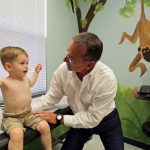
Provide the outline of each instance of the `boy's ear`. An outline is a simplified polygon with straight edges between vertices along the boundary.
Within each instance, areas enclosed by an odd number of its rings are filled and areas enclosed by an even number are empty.
[[[11,71],[11,65],[8,61],[6,64],[5,62],[5,68],[7,71]]]

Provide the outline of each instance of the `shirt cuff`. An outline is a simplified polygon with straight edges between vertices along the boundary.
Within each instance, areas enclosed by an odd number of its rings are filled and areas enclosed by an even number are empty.
[[[75,125],[74,116],[72,115],[64,115],[64,123],[66,126],[70,126],[74,128],[76,128]]]

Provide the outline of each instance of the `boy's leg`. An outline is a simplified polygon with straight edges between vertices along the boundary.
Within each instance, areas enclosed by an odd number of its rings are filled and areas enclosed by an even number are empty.
[[[40,132],[41,136],[41,141],[43,145],[45,150],[52,150],[52,142],[51,137],[50,128],[47,122],[43,120],[43,121],[40,122],[37,126],[37,130]]]
[[[21,123],[19,119],[12,117],[13,118],[9,117],[7,118],[3,118],[2,129],[9,134],[10,138],[8,145],[8,150],[23,150],[23,143],[24,131],[25,129],[23,128],[23,124]]]
[[[13,130],[12,128],[12,132],[11,130],[9,134],[10,138],[8,145],[8,150],[23,150],[23,139],[24,135],[23,128],[14,128]]]

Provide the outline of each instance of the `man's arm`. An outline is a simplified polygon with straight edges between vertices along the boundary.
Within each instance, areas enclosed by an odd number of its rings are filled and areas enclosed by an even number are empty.
[[[32,110],[35,112],[36,111],[50,109],[61,100],[64,95],[63,85],[64,83],[63,84],[63,79],[62,75],[65,73],[62,73],[62,67],[59,67],[54,73],[52,77],[52,78],[49,90],[45,93],[47,94],[41,96],[37,102],[36,100],[36,103],[32,105]]]
[[[63,119],[62,117],[61,123],[63,123],[68,126],[70,126],[74,128],[92,128],[96,126],[101,122],[103,118],[109,114],[115,107],[114,96],[115,98],[117,86],[115,79],[113,80],[108,80],[110,81],[106,83],[105,81],[104,85],[106,86],[102,86],[103,88],[103,92],[102,90],[98,90],[99,92],[94,94],[96,95],[92,98],[91,103],[87,111],[78,112],[73,115],[74,114],[68,115],[62,115]],[[52,124],[56,124],[57,123],[57,119],[56,118],[57,114],[52,112],[44,111],[40,111],[36,112],[37,117],[38,116]]]
[[[28,79],[29,81],[29,83],[30,87],[34,86],[35,82],[36,83],[40,70],[41,72],[42,66],[43,65],[39,64],[35,67],[35,70],[32,76],[30,76],[32,77]]]

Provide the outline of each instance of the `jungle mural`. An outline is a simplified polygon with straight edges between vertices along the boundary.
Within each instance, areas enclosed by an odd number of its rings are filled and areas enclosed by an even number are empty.
[[[81,6],[80,8],[80,3],[82,3],[78,0],[66,0],[67,7],[69,8],[71,5],[72,11],[72,12],[76,14],[76,17],[78,25],[78,29],[79,33],[82,32],[87,32],[90,24],[93,19],[97,13],[101,11],[102,9],[103,11],[104,6],[107,1],[107,0],[82,0],[85,2],[90,3],[90,6],[85,17],[83,16]]]
[[[138,54],[137,54],[132,62],[129,67],[129,71],[132,72],[138,67],[141,68],[141,73],[140,78],[147,70],[147,69],[144,63],[139,63],[141,59],[142,58],[149,62],[150,62],[150,36],[149,38],[150,30],[150,21],[146,18],[144,10],[144,0],[141,0],[141,15],[140,19],[137,24],[134,31],[133,35],[129,35],[128,33],[124,32],[123,31],[122,36],[120,40],[119,44],[122,44],[124,41],[126,37],[130,42],[134,44],[137,40],[139,37],[139,42],[140,42],[138,50]]]
[[[146,97],[149,95],[145,92],[144,95],[140,95],[137,85],[133,88],[129,87],[123,87],[119,84],[116,99],[116,103],[118,107],[117,107],[119,111],[122,124],[123,132],[125,137],[150,145],[150,114],[150,100],[149,102],[150,97]],[[133,15],[134,13],[135,6],[139,1],[141,6],[141,11],[140,18],[137,23],[134,30],[133,34],[131,35],[125,32],[123,32],[121,38],[119,42],[119,45],[123,43],[125,39],[129,40],[134,45],[139,38],[139,43],[138,52],[137,54],[129,66],[129,72],[133,72],[135,69],[140,68],[141,70],[140,78],[144,75],[147,70],[147,68],[145,64],[141,62],[140,63],[141,59],[146,60],[144,61],[150,62],[150,21],[146,17],[144,9],[145,6],[144,3],[148,6],[150,6],[150,0],[127,0],[125,6],[121,9],[120,10],[120,15],[124,16],[125,17],[129,17]],[[148,87],[150,86],[146,86],[144,87]]]

